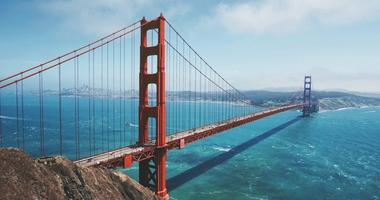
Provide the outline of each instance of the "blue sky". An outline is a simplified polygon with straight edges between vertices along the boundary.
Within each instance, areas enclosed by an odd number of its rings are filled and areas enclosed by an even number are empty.
[[[143,16],[150,18],[158,16],[161,11],[202,56],[236,87],[243,90],[284,87],[301,87],[304,74],[312,74],[316,89],[342,89],[369,92],[380,92],[380,0],[257,0],[253,1],[243,0],[229,1],[205,0],[158,0],[154,1],[144,0],[137,1],[127,0],[28,0],[12,1],[2,0],[0,7],[0,61],[1,77],[14,73],[71,50],[138,20]]]

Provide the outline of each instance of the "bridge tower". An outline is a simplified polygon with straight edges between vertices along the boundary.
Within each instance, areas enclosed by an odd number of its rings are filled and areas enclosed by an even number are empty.
[[[165,31],[165,20],[162,15],[153,21],[146,21],[144,17],[141,21],[141,40],[140,49],[139,100],[139,146],[152,146],[154,149],[154,157],[149,158],[139,162],[139,182],[144,186],[152,188],[160,197],[167,199],[168,195],[166,187],[166,159],[167,155],[166,134],[166,120],[165,89]],[[148,85],[152,84],[156,85],[156,106],[149,105],[149,98]],[[148,31],[158,31],[158,41],[156,46],[148,46],[147,38]],[[156,73],[148,72],[148,61],[150,56],[157,56],[157,68]],[[154,118],[156,123],[155,138],[149,138],[149,119]],[[155,139],[153,145],[151,142]]]
[[[303,104],[304,102],[303,109],[303,116],[306,117],[310,116],[311,111],[312,113],[311,106],[311,76],[305,76],[304,81],[304,93]]]

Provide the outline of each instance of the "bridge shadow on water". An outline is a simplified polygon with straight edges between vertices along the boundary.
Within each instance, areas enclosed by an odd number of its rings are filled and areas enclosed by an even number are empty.
[[[195,178],[204,173],[210,169],[215,167],[220,164],[230,159],[236,155],[244,151],[250,147],[257,144],[267,138],[277,133],[293,124],[303,118],[301,117],[297,117],[291,120],[272,129],[245,142],[238,145],[227,152],[223,153],[212,158],[200,164],[181,173],[167,180],[167,187],[169,191],[171,191],[179,187],[189,181]]]

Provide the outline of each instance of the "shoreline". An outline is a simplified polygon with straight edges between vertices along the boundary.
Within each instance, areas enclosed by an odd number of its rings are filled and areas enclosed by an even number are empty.
[[[320,109],[319,113],[320,111],[320,113],[332,111],[340,111],[347,110],[360,109],[375,108],[380,108],[380,106],[359,106],[355,107],[349,106],[351,107],[346,107],[331,109]]]

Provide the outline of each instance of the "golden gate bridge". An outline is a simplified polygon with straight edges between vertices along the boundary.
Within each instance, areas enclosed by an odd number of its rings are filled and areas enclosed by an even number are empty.
[[[303,99],[290,98],[289,101],[275,107],[262,108],[228,82],[210,65],[193,48],[171,24],[162,15],[150,21],[143,19],[96,41],[53,59],[0,80],[0,147],[16,147],[22,149],[36,157],[63,155],[71,159],[80,166],[104,166],[114,168],[131,166],[134,161],[139,163],[139,182],[155,191],[157,195],[167,198],[168,194],[166,187],[166,168],[167,150],[183,149],[189,144],[206,138],[227,130],[273,115],[293,109],[301,109],[305,117],[318,110],[318,104],[311,99],[311,75],[304,78]]]

